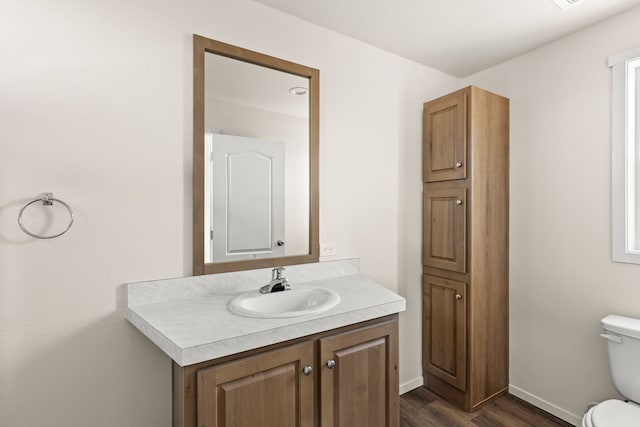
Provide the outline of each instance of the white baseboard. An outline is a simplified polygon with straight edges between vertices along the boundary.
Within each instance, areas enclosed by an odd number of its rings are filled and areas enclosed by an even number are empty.
[[[400,395],[401,395],[421,386],[425,383],[424,382],[422,375],[418,377],[413,379],[400,385],[399,388]]]
[[[509,393],[553,415],[575,426],[580,426],[582,422],[582,417],[578,416],[563,409],[553,404],[510,384],[509,387]]]

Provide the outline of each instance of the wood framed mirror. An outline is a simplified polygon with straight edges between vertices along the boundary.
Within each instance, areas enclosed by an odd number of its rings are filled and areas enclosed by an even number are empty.
[[[193,274],[197,275],[316,262],[319,257],[319,70],[200,36],[194,34],[193,183]]]

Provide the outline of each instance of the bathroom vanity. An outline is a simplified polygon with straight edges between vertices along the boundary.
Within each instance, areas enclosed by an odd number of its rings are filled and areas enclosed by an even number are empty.
[[[360,274],[358,259],[319,263],[319,70],[194,34],[193,151],[193,278],[128,284],[126,318],[173,359],[173,425],[183,427],[299,426],[304,427],[393,427],[399,424],[398,395],[398,313],[406,308],[404,299]],[[299,90],[296,97],[287,97],[286,109],[279,94]],[[287,283],[278,271],[271,268],[286,266]]]
[[[231,301],[247,292],[253,292],[268,281],[271,271],[267,269],[127,284],[126,318],[173,359],[173,426],[321,426],[397,426],[399,421],[398,396],[398,313],[405,310],[405,299],[359,274],[359,260],[353,259],[287,267],[286,273],[292,286],[317,286],[335,291],[340,297],[340,303],[324,312],[287,318],[252,318],[233,314],[228,308]]]

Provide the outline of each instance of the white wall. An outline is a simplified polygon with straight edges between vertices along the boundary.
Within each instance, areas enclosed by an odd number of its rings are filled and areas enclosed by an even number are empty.
[[[611,148],[610,131],[611,74],[606,62],[609,55],[640,46],[640,7],[567,37],[469,78],[469,82],[511,98],[510,253],[510,321],[511,383],[515,391],[535,402],[536,397],[549,403],[537,402],[573,422],[581,417],[587,403],[617,396],[609,379],[604,341],[600,337],[599,319],[610,313],[640,317],[640,266],[620,264],[611,262]]]
[[[401,323],[401,383],[420,376],[420,186],[421,102],[459,87],[459,80],[245,0],[188,0],[183,2],[139,0],[85,1],[3,0],[0,10],[0,272],[0,426],[114,426],[151,427],[170,426],[170,360],[123,319],[123,282],[187,275],[191,272],[191,204],[192,36],[193,32],[321,69],[321,241],[337,243],[338,257],[360,255],[363,273],[408,297],[408,310]],[[29,238],[19,230],[16,219],[21,205],[46,190],[72,205],[77,217],[72,229],[61,238],[46,241]]]

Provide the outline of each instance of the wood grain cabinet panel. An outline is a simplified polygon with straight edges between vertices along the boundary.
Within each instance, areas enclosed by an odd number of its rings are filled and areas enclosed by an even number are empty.
[[[423,253],[423,264],[428,266],[462,273],[466,272],[466,188],[441,188],[424,192]]]
[[[305,366],[314,367],[313,342],[309,341],[292,346],[270,351],[253,356],[202,369],[197,372],[197,393],[198,397],[197,414],[199,427],[253,427],[257,426],[270,427],[314,427],[314,413],[313,400],[315,384],[313,375],[306,375],[302,373]]]
[[[184,367],[173,364],[173,427],[399,427],[398,314],[388,316],[304,337],[285,343],[275,344],[268,349],[254,349],[243,355],[233,355]]]
[[[425,105],[423,112],[423,170],[425,182],[432,182],[466,178],[467,102],[467,93],[460,92],[450,96],[439,99]]]
[[[424,338],[424,369],[462,391],[466,389],[466,283],[431,276],[423,275],[423,309],[424,323],[427,327],[423,330]]]
[[[508,302],[509,154],[509,99],[471,86],[424,104],[424,129],[423,152],[424,159],[423,216],[423,374],[428,388],[467,411],[472,411],[508,390]]]
[[[321,387],[321,427],[398,427],[399,409],[397,374],[397,347],[396,322],[388,322],[383,324],[373,326],[320,339]]]

